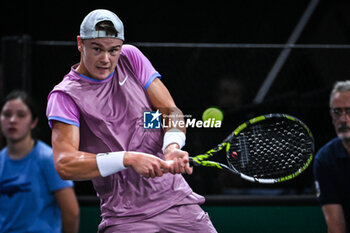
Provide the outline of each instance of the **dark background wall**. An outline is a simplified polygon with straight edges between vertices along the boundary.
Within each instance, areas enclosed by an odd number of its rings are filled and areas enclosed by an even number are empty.
[[[0,9],[1,29],[0,36],[13,35],[30,34],[34,40],[75,40],[75,36],[79,34],[79,26],[84,16],[93,9],[104,8],[114,11],[123,21],[125,25],[126,41],[169,42],[246,43],[285,43],[310,1],[300,0],[293,1],[285,0],[271,0],[259,1],[255,0],[235,1],[219,1],[206,3],[193,1],[149,1],[145,2],[115,1],[82,2],[78,1],[32,1],[20,2],[4,0]],[[348,11],[350,3],[344,0],[323,0],[318,3],[317,8],[297,43],[327,43],[344,44],[348,43],[350,32],[348,26],[349,20]]]

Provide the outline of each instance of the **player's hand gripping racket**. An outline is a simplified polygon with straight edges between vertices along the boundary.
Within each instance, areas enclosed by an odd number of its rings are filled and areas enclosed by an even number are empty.
[[[314,151],[314,140],[311,132],[307,126],[300,120],[292,116],[284,114],[269,114],[256,117],[240,125],[221,143],[216,147],[202,154],[190,158],[190,164],[194,166],[215,167],[222,169],[224,168],[238,175],[242,178],[252,182],[265,183],[276,183],[289,180],[299,175],[311,164]],[[217,152],[224,149],[226,152],[226,156],[228,165],[212,161],[206,160],[211,157]]]

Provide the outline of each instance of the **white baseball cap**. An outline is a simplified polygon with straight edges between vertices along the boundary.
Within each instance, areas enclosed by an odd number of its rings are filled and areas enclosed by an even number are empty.
[[[108,10],[101,9],[97,9],[89,13],[84,19],[80,27],[80,37],[83,39],[108,38],[117,38],[124,41],[124,27],[122,22],[118,17],[117,15],[112,12]],[[117,35],[107,35],[105,31],[97,30],[96,29],[96,24],[102,21],[108,21],[112,22],[114,26],[117,31]]]

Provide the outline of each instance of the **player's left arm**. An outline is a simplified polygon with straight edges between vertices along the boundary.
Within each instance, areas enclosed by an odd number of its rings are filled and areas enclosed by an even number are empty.
[[[165,133],[174,135],[175,139],[178,133],[179,136],[184,136],[186,132],[186,128],[182,111],[177,107],[170,93],[163,83],[157,77],[149,86],[147,89],[147,93],[152,105],[155,109],[159,109],[165,122],[169,127],[165,128]],[[164,155],[166,160],[174,160],[174,165],[170,172],[174,173],[185,173],[191,174],[193,169],[188,164],[189,161],[187,152],[180,149],[181,145],[175,140],[174,142],[170,142],[164,149]],[[173,124],[169,124],[170,121],[175,122],[184,122],[181,124],[177,123],[175,128]]]

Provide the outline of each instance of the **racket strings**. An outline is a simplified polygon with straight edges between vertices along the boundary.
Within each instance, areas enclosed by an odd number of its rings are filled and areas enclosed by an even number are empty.
[[[232,138],[230,149],[227,154],[229,164],[244,174],[253,177],[263,179],[274,179],[287,176],[295,172],[306,164],[310,156],[313,151],[312,147],[313,141],[304,127],[296,122],[283,119],[267,120],[254,125],[250,125],[238,135]],[[233,151],[238,154],[233,156]]]

